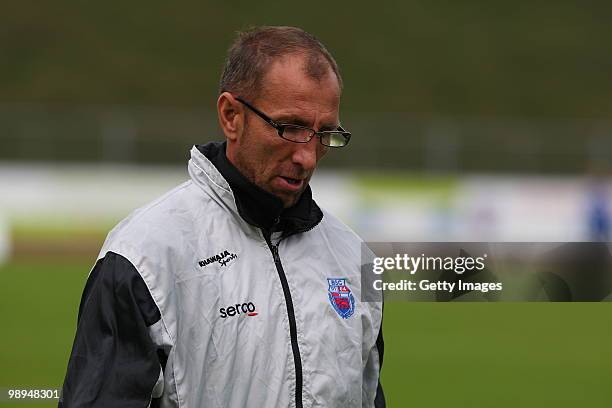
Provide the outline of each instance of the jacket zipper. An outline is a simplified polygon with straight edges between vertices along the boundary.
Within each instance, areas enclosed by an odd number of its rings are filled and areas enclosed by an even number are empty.
[[[283,291],[288,314],[290,337],[294,361],[296,376],[295,403],[297,408],[302,408],[303,406],[302,400],[303,380],[302,365],[301,358],[297,336],[297,328],[294,309],[290,291],[287,279],[283,269],[279,255],[278,248],[280,241],[275,245],[272,243],[270,239],[266,237],[266,241],[272,253]]]

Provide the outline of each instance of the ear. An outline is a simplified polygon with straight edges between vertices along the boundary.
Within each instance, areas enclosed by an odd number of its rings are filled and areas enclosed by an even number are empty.
[[[235,142],[242,133],[244,124],[244,110],[242,106],[234,97],[230,92],[224,92],[219,95],[217,102],[217,110],[219,123],[228,141]]]

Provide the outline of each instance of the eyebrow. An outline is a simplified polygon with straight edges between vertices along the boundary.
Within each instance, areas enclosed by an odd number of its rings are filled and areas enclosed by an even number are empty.
[[[338,125],[324,125],[318,130],[321,131],[331,131],[338,130],[338,129],[340,126],[340,124],[336,124]]]
[[[277,119],[273,119],[278,123],[285,124],[289,124],[301,126],[310,128],[310,124],[304,120],[298,117],[291,115],[280,115]],[[340,125],[339,124],[333,125],[335,124],[325,124],[320,127],[319,131],[326,131],[337,130]]]
[[[275,121],[279,123],[298,125],[300,126],[309,127],[309,124],[304,120],[298,117],[291,115],[280,115]]]

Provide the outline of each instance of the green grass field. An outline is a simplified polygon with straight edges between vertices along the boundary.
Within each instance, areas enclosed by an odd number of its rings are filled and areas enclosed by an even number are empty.
[[[388,303],[385,308],[385,357],[383,380],[389,407],[590,407],[612,407],[612,389],[609,385],[612,374],[612,305],[608,303],[577,304],[523,303]],[[0,268],[1,287],[0,306],[3,318],[2,345],[0,353],[0,388],[18,387],[37,388],[60,387],[73,338],[80,295],[90,266],[90,261],[50,261],[18,261]],[[19,407],[42,407],[44,403],[34,404],[14,404]],[[0,403],[0,407],[9,407],[11,403]]]

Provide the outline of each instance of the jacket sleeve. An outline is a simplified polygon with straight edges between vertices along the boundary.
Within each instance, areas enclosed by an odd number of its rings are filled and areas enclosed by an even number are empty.
[[[382,369],[384,353],[384,343],[382,329],[382,320],[381,325],[377,339],[376,344],[376,352],[378,353],[379,369],[378,383],[374,403],[374,408],[386,408],[386,403],[385,398],[380,380],[380,373]]]
[[[152,390],[160,374],[160,364],[156,348],[151,339],[147,327],[160,320],[160,314],[144,282],[132,264],[122,256],[111,252],[97,262],[88,279],[80,303],[76,334],[68,365],[61,398],[58,407],[62,408],[85,407],[147,407],[150,403]]]
[[[386,406],[385,398],[380,380],[380,373],[382,368],[384,352],[384,344],[382,330],[382,316],[381,319],[381,323],[375,344],[369,351],[363,373],[363,399],[363,408],[385,408]]]

